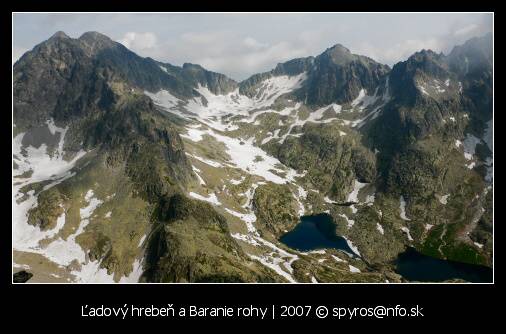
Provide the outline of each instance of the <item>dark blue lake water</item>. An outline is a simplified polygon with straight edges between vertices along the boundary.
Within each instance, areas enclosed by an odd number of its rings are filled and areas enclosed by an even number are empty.
[[[493,281],[493,270],[488,267],[463,263],[439,259],[421,254],[412,248],[408,248],[406,252],[400,254],[396,262],[397,272],[409,281],[432,282],[439,282],[451,279],[462,279],[471,282],[481,283]]]
[[[328,248],[332,248],[345,251],[351,254],[354,254],[343,237],[337,236],[335,232],[335,226],[330,215],[326,214],[320,214],[312,216],[302,216],[299,224],[291,231],[287,233],[280,238],[280,241],[289,247],[303,252]]]

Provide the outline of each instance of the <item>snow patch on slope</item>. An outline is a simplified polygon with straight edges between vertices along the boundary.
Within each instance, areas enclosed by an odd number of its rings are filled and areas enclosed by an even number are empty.
[[[208,196],[207,197],[194,192],[189,192],[189,196],[202,201],[205,201],[218,206],[222,204],[221,203],[217,198],[216,194],[214,193],[212,193]]]
[[[406,220],[404,221],[409,221],[412,219],[409,219],[406,215],[405,206],[406,208],[406,203],[403,196],[400,196],[400,215],[401,219]]]
[[[67,129],[59,128],[55,126],[53,120],[47,122],[49,130],[53,134],[60,132],[60,138],[57,151],[51,157],[47,151],[47,146],[43,143],[38,149],[31,146],[24,148],[23,154],[22,141],[25,133],[20,133],[14,138],[12,147],[13,153],[18,159],[14,158],[18,166],[18,170],[13,170],[13,176],[19,176],[28,171],[33,171],[29,177],[13,179],[12,200],[12,209],[13,249],[21,251],[44,253],[39,246],[40,241],[53,236],[58,231],[42,231],[37,227],[27,224],[29,210],[37,206],[37,197],[32,190],[26,193],[27,198],[23,201],[21,201],[24,194],[20,192],[21,188],[26,185],[38,182],[47,181],[52,181],[42,189],[48,189],[74,175],[71,171],[75,164],[86,152],[82,151],[78,152],[70,162],[63,159],[64,152],[63,147],[65,136]],[[64,216],[58,218],[56,229],[61,228],[64,223]]]

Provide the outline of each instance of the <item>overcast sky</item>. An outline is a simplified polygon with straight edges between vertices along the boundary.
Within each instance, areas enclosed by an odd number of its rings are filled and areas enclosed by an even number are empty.
[[[474,36],[480,36],[492,30],[492,14],[462,14],[371,14],[332,13],[290,14],[214,14],[208,13],[196,14],[24,14],[13,14],[13,63],[25,52],[48,38],[57,31],[61,30],[71,37],[77,38],[86,31],[98,31],[123,44],[140,55],[177,65],[189,62],[199,64],[210,70],[223,73],[236,80],[242,80],[255,73],[271,70],[277,63],[296,58],[319,54],[332,45],[340,43],[355,53],[365,55],[389,65],[408,58],[411,54],[424,48],[446,53],[453,47]]]

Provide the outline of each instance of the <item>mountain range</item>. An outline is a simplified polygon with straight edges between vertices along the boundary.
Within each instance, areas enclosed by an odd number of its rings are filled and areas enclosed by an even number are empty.
[[[433,258],[492,268],[493,256],[493,41],[491,33],[455,47],[448,55],[423,49],[391,68],[368,57],[357,55],[338,43],[317,56],[290,60],[240,82],[193,64],[173,65],[140,56],[102,34],[90,31],[75,39],[60,31],[24,54],[13,67],[13,268],[33,274],[29,281],[50,282],[407,282],[396,269],[396,258],[409,248]],[[279,240],[298,226],[301,217],[321,214],[331,217],[330,233],[345,240],[349,250],[327,247],[306,251],[289,247]]]

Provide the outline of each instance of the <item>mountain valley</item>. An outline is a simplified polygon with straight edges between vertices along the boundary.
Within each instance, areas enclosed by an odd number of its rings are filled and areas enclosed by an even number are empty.
[[[75,39],[60,31],[25,54],[13,66],[13,272],[24,270],[34,275],[28,282],[170,283],[175,282],[340,283],[348,282],[389,283],[414,281],[399,275],[395,262],[408,248],[437,259],[493,268],[493,71],[492,34],[469,40],[446,55],[423,49],[391,68],[364,56],[356,55],[338,43],[317,56],[291,60],[240,82],[188,62],[181,67],[142,57],[100,33],[90,31]],[[323,248],[303,251],[291,248],[279,240],[299,225],[302,217],[326,214],[331,222],[329,233],[343,238],[349,249]]]

